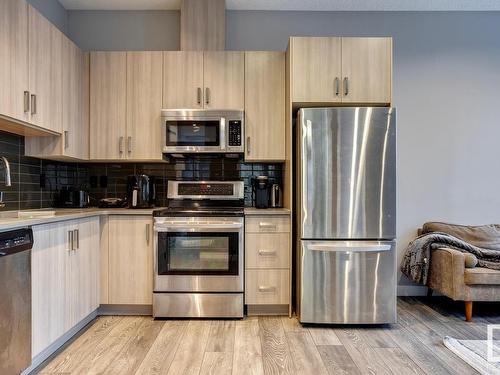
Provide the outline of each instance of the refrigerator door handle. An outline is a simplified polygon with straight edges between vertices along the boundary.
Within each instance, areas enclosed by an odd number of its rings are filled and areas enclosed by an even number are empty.
[[[341,252],[345,253],[352,252],[360,253],[373,252],[383,252],[391,250],[391,244],[369,244],[371,243],[363,244],[354,244],[347,241],[343,241],[339,242],[324,244],[312,244],[306,247],[311,251],[328,252]]]

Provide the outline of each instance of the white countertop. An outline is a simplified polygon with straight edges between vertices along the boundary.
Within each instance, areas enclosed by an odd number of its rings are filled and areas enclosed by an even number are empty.
[[[24,210],[20,212],[31,212],[42,213],[45,211],[55,212],[55,215],[51,216],[31,217],[11,217],[19,211],[6,211],[0,212],[0,231],[4,231],[18,228],[44,224],[55,222],[82,218],[87,217],[106,215],[152,215],[153,210],[159,209],[161,208],[147,209],[110,208],[84,208],[80,209],[66,208],[61,209]]]
[[[248,207],[244,209],[245,216],[246,215],[289,215],[291,214],[291,210],[286,208],[273,208],[261,209],[250,207]]]

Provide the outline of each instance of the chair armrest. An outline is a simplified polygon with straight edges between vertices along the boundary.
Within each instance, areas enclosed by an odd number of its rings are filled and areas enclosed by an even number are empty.
[[[448,248],[441,248],[432,251],[431,256],[428,282],[428,286],[432,289],[437,291],[455,300],[463,300],[465,297],[465,284],[464,280],[465,270],[465,257],[462,252]]]

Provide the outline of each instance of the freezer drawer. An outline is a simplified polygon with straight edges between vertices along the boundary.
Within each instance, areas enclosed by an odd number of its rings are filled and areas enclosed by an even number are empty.
[[[394,241],[301,241],[299,254],[298,297],[298,304],[299,320],[304,323],[380,324],[396,322],[396,254]]]

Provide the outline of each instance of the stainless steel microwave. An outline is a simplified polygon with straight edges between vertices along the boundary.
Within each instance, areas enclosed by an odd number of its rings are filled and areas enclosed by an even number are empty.
[[[244,111],[234,110],[195,110],[174,109],[170,110],[161,110],[162,125],[163,153],[167,154],[186,153],[244,153]]]

